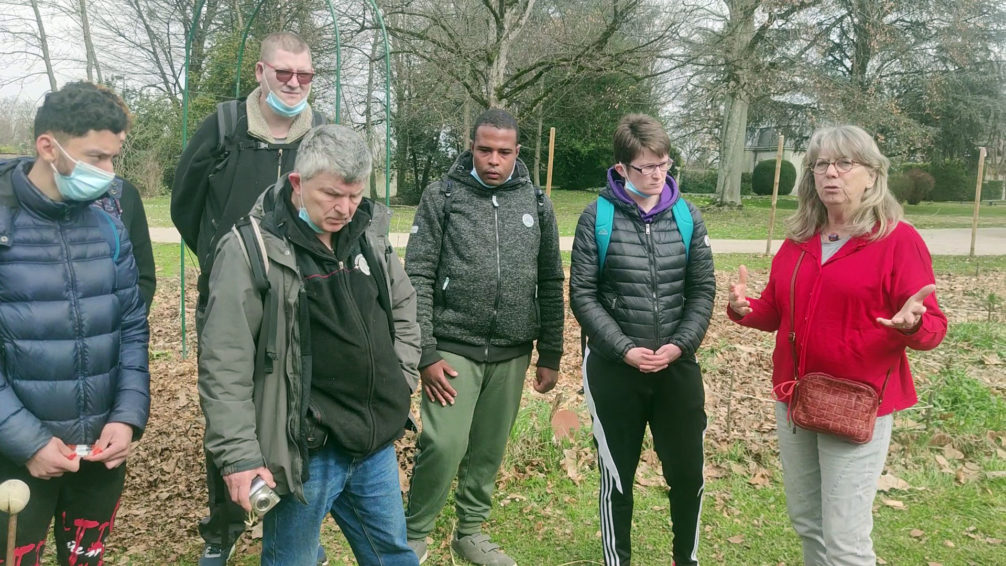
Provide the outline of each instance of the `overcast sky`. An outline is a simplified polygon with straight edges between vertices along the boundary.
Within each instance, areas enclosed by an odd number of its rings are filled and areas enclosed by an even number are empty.
[[[51,54],[54,60],[54,73],[59,86],[86,77],[85,66],[75,59],[84,59],[84,48],[79,28],[73,19],[49,7],[46,2],[39,2]],[[49,84],[41,58],[6,55],[7,60],[0,67],[0,97],[14,97],[24,100],[40,101],[42,95],[49,91]],[[14,6],[4,5],[4,26],[34,26],[34,18],[30,6]],[[0,52],[23,50],[38,52],[37,46],[19,45],[9,37],[0,32],[0,39],[6,43],[0,47]]]

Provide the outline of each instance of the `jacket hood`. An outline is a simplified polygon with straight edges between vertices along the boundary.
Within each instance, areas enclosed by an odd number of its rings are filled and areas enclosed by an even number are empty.
[[[617,200],[630,205],[638,211],[643,221],[648,222],[657,215],[673,206],[680,197],[680,192],[674,178],[668,173],[665,179],[665,183],[658,202],[650,211],[644,212],[629,195],[625,187],[625,179],[612,166],[607,173],[607,187],[601,194],[613,201]]]
[[[527,167],[520,158],[516,158],[514,170],[510,179],[495,187],[489,188],[483,186],[471,176],[471,171],[474,165],[472,152],[467,150],[459,155],[448,171],[447,176],[453,180],[473,189],[483,191],[512,190],[531,183],[529,172]]]

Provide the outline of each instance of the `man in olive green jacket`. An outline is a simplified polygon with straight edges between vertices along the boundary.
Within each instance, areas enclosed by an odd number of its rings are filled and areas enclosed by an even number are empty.
[[[391,211],[362,196],[371,167],[370,151],[359,135],[342,125],[316,127],[302,141],[294,171],[264,193],[253,210],[250,225],[239,225],[220,240],[209,282],[209,294],[200,345],[199,390],[206,421],[205,446],[222,473],[233,501],[250,510],[249,486],[258,475],[282,497],[280,503],[264,517],[262,564],[313,564],[322,520],[329,512],[336,518],[361,564],[417,564],[416,557],[407,545],[394,445],[408,419],[410,396],[418,381],[419,339],[414,290],[386,236]],[[264,249],[269,283],[268,290],[256,288],[253,262]],[[247,249],[237,231],[253,229],[257,249]],[[366,513],[356,509],[366,497]]]

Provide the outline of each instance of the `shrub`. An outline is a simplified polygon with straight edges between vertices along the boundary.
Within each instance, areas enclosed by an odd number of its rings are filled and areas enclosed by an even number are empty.
[[[898,200],[913,205],[917,204],[922,201],[928,199],[933,190],[935,183],[933,176],[920,168],[911,168],[901,173],[897,173],[889,178],[889,187]]]
[[[752,174],[746,172],[741,174],[741,195],[751,195],[753,191],[752,188]]]
[[[684,169],[680,175],[680,187],[683,192],[698,194],[715,194],[717,178],[717,171],[713,169]]]
[[[763,160],[756,165],[751,176],[751,188],[754,194],[761,195],[772,195],[776,165],[774,160]],[[784,159],[781,164],[778,194],[783,195],[790,194],[795,184],[796,178],[796,167],[790,162]]]
[[[969,173],[967,168],[963,162],[958,160],[950,160],[940,163],[933,163],[928,171],[934,179],[934,188],[932,192],[932,201],[967,201],[973,199],[975,179]]]
[[[1003,197],[1003,189],[1006,184],[1006,180],[1001,180],[997,181],[987,181],[983,183],[981,198],[983,200],[1001,200]]]

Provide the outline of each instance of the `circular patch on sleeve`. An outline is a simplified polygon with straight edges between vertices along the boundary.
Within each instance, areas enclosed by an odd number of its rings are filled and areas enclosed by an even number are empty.
[[[532,215],[528,213],[525,213],[522,218],[523,223],[526,227],[531,228],[534,224],[534,219]]]
[[[705,235],[704,239],[704,243],[707,247],[711,247],[710,239],[708,235]]]
[[[412,225],[411,230],[410,229],[411,234],[415,234],[418,233],[419,229],[418,225],[414,225],[416,224]]]
[[[371,276],[371,271],[368,263],[366,259],[362,254],[358,254],[354,261],[355,268],[367,276]]]

